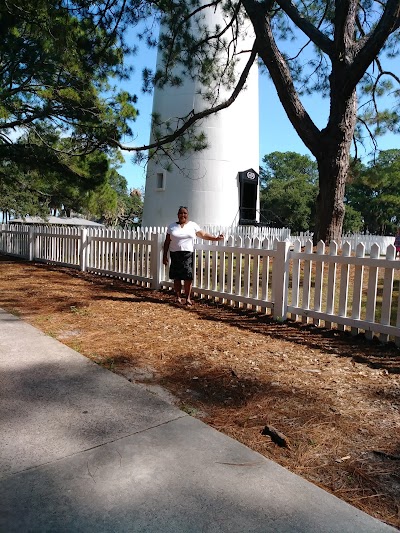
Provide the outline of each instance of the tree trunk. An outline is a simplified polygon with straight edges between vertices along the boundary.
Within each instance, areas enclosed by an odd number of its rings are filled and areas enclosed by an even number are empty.
[[[335,142],[330,147],[330,151],[317,158],[319,173],[319,193],[317,198],[316,213],[316,225],[314,233],[314,245],[322,239],[328,246],[332,240],[338,241],[341,236],[345,211],[344,204],[344,195],[345,187],[349,165],[348,157],[344,150],[338,149]]]
[[[314,245],[322,239],[328,246],[332,240],[337,241],[341,238],[345,211],[344,202],[345,189],[350,163],[350,151],[357,115],[357,97],[355,89],[347,99],[342,93],[343,81],[343,76],[335,76],[331,75],[331,112],[327,127],[321,131],[319,148],[315,156],[317,160],[319,175],[319,191],[316,208],[316,225],[314,233]]]

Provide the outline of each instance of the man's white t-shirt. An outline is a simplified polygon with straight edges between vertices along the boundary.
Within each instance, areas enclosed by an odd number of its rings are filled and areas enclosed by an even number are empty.
[[[183,227],[177,222],[173,223],[168,226],[167,232],[170,236],[171,240],[169,248],[170,252],[185,251],[194,252],[194,240],[196,237],[196,233],[201,230],[200,226],[196,223],[192,221],[188,221]]]

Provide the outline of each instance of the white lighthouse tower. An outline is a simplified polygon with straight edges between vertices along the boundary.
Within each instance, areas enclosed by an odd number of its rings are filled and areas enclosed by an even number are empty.
[[[166,226],[175,220],[179,206],[183,205],[188,207],[190,218],[202,226],[209,225],[229,226],[250,223],[258,221],[259,205],[258,180],[259,158],[259,116],[258,93],[258,71],[256,62],[253,63],[245,87],[231,106],[205,118],[196,127],[196,132],[205,132],[208,147],[200,152],[191,151],[172,161],[164,156],[149,161],[147,170],[144,205],[143,226]],[[196,113],[208,108],[210,104],[203,98],[206,88],[198,81],[187,76],[181,86],[155,88],[153,100],[153,115],[170,125],[178,124],[178,119],[192,112]],[[238,43],[240,61],[237,66],[237,72],[239,76],[250,55],[253,39],[246,38]],[[216,12],[208,8],[204,21],[211,27],[216,27]],[[213,106],[226,100],[231,93],[219,86],[218,98]],[[161,54],[159,50],[156,67],[161,67]]]

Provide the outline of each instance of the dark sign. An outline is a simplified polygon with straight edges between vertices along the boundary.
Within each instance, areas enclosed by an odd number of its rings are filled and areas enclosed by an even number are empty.
[[[258,182],[259,174],[252,169],[248,169],[239,173],[239,182],[242,183],[252,183],[258,186]]]

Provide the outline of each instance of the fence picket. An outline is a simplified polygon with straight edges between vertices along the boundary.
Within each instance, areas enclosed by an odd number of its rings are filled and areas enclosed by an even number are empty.
[[[197,274],[195,279],[197,279],[197,286],[201,288],[205,287],[204,286],[204,255],[203,250],[199,249],[201,250],[195,250],[195,256],[196,260],[195,262],[197,269]],[[203,298],[204,296],[201,292],[200,294],[200,298]]]
[[[339,304],[339,308],[338,313],[340,317],[347,317],[348,296],[349,276],[349,263],[342,263],[340,271],[340,285]],[[351,251],[351,246],[349,242],[346,242],[343,247],[342,252],[342,257],[350,257]],[[338,329],[344,331],[345,327],[344,323],[338,324]]]
[[[380,323],[384,325],[390,325],[392,302],[392,292],[393,288],[394,272],[392,268],[384,268],[384,278],[382,298],[381,315],[381,319]],[[389,245],[386,252],[386,259],[390,260],[394,260],[396,251],[394,245]],[[388,342],[388,335],[384,333],[380,333],[380,338],[382,342]]]
[[[336,289],[336,284],[337,262],[330,262],[328,266],[327,296],[326,297],[326,312],[329,316],[334,314],[334,309]],[[337,256],[338,245],[334,240],[330,245],[329,251],[329,255],[333,257]],[[325,327],[330,330],[333,324],[329,321],[325,321]]]
[[[299,307],[299,299],[300,277],[300,258],[294,258],[292,264],[292,278],[291,286],[292,290],[291,299],[291,305],[295,307]],[[301,252],[301,242],[299,239],[294,242],[293,248],[293,252],[297,253]],[[292,313],[291,318],[296,321],[298,319],[298,315],[296,313]]]
[[[227,255],[227,281],[226,290],[229,295],[233,295],[234,273],[234,254],[233,250],[234,246],[234,238],[235,237],[231,236],[228,239],[227,246],[233,249]],[[231,300],[227,300],[232,307],[234,304],[234,300],[230,299]]]
[[[302,304],[302,308],[306,311],[310,309],[311,276],[312,262],[309,258],[304,261],[304,274]],[[312,254],[312,241],[308,240],[306,244],[305,249],[305,254]],[[308,315],[306,312],[302,317],[302,322],[306,324],[308,323]]]
[[[396,328],[398,332],[395,336],[394,340],[396,345],[396,346],[400,346],[400,289],[399,292],[397,299],[397,309],[396,324]]]
[[[353,296],[352,315],[351,315],[353,319],[359,320],[361,315],[361,306],[363,287],[364,265],[356,265],[355,267],[353,287]],[[365,245],[362,243],[358,243],[356,250],[356,257],[365,258]],[[357,335],[359,332],[359,328],[352,326],[351,331],[352,335]]]
[[[378,267],[374,266],[370,266],[368,276],[367,300],[366,313],[366,321],[370,323],[374,323],[375,321],[376,306],[378,282]],[[379,258],[380,254],[380,249],[379,245],[375,244],[371,248],[370,257],[371,259]],[[367,339],[372,339],[374,333],[373,329],[367,329],[365,333]]]
[[[136,275],[136,271],[135,258],[136,250],[135,237],[137,238],[135,234],[134,233],[132,241],[130,245],[130,267],[129,271],[132,277]]]
[[[251,281],[252,288],[251,297],[257,300],[259,299],[259,294],[260,272],[260,254],[256,253],[253,259],[253,264],[252,283]],[[254,249],[257,250],[261,248],[261,241],[257,236],[254,240],[253,245]],[[253,309],[257,309],[257,306],[253,306]]]
[[[218,256],[217,250],[213,250],[211,253],[211,286],[212,290],[217,291],[218,271],[218,259],[217,254]]]
[[[244,265],[243,288],[243,294],[246,298],[249,297],[250,291],[250,278],[251,280],[250,271],[250,255],[251,254],[248,253],[244,254]],[[251,249],[251,240],[249,237],[245,237],[244,244],[245,248]]]
[[[208,291],[210,288],[210,251],[208,248],[204,253],[204,270],[205,268],[204,275],[204,286]],[[207,299],[209,299],[211,295],[207,294]]]
[[[221,245],[220,248],[219,255],[218,278],[218,291],[224,294],[226,293],[226,284],[225,280],[226,266],[226,257],[225,252],[222,247]],[[221,301],[222,303],[226,303],[226,298],[222,298]]]
[[[317,257],[315,278],[314,297],[314,311],[321,312],[322,298],[323,279],[324,267],[324,261],[319,259],[325,255],[325,242],[320,241],[317,246],[316,252],[318,257]],[[320,326],[320,319],[314,318],[313,322],[315,326]]]
[[[238,237],[236,243],[236,244],[239,249],[240,250],[236,250],[235,258],[236,262],[235,267],[235,296],[241,296],[242,292],[241,293],[242,279],[242,254],[240,251],[243,245],[242,237]],[[236,299],[236,305],[240,308],[240,301]]]

